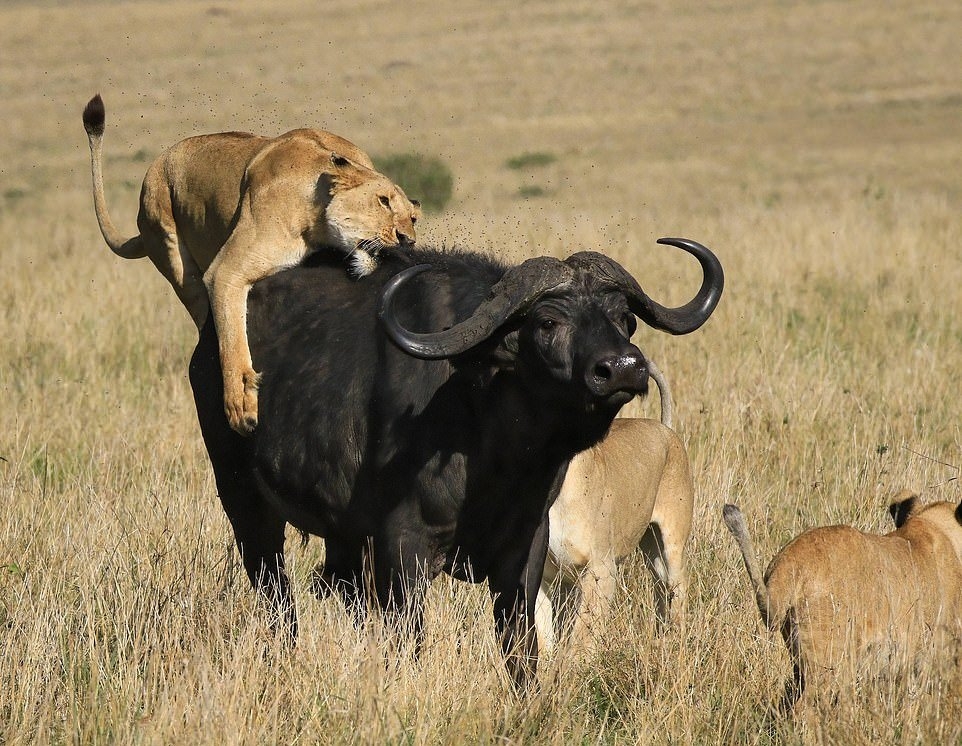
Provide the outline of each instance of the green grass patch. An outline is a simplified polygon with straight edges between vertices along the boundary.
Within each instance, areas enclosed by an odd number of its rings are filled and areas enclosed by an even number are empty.
[[[546,196],[549,192],[546,188],[539,185],[527,185],[519,188],[517,191],[518,196],[522,198],[534,198]]]
[[[402,153],[388,155],[374,159],[376,168],[402,187],[411,200],[419,200],[425,211],[434,213],[441,212],[452,198],[454,179],[452,171],[440,158],[413,153]]]
[[[506,167],[512,170],[522,170],[547,166],[557,161],[557,156],[550,152],[542,151],[536,151],[532,152],[526,152],[508,159],[505,163]]]

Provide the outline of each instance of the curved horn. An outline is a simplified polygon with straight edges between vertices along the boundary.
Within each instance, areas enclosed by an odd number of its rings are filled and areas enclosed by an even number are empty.
[[[720,262],[708,248],[697,242],[682,238],[659,238],[658,243],[682,249],[696,257],[703,271],[703,280],[699,291],[688,303],[676,308],[667,308],[652,300],[642,289],[636,280],[618,263],[606,256],[595,252],[579,252],[565,261],[575,267],[582,267],[618,286],[626,294],[630,309],[647,325],[674,335],[687,334],[694,331],[707,321],[720,299],[724,285],[724,273]]]
[[[408,268],[393,277],[382,290],[378,307],[378,315],[388,335],[397,346],[410,355],[424,359],[444,359],[463,353],[482,342],[511,317],[526,310],[541,295],[569,281],[573,273],[572,269],[559,260],[548,257],[538,257],[508,269],[499,281],[492,288],[487,297],[469,317],[448,329],[436,332],[413,332],[404,328],[397,319],[393,306],[396,292],[413,277],[434,267],[425,263]]]

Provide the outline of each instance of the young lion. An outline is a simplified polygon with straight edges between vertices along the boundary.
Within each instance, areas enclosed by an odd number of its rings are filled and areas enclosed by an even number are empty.
[[[382,246],[413,246],[421,205],[409,199],[400,188],[375,169],[369,156],[344,138],[318,129],[296,129],[274,138],[231,132],[185,138],[160,155],[147,170],[141,192],[137,237],[125,238],[113,224],[107,210],[102,173],[102,144],[106,112],[99,94],[89,101],[82,115],[90,146],[95,210],[104,239],[114,253],[125,258],[149,257],[172,286],[200,330],[206,320],[209,301],[217,331],[224,384],[224,410],[232,428],[245,435],[256,427],[258,374],[253,370],[246,329],[247,294],[255,281],[297,264],[316,248],[329,247],[349,254],[352,272],[359,276],[370,273]]]

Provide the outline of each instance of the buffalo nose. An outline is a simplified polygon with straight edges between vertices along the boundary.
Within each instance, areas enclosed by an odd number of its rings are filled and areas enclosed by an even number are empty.
[[[596,361],[586,374],[587,385],[592,394],[603,397],[619,392],[628,392],[632,394],[647,394],[649,373],[645,360],[639,352],[626,352],[606,356]]]

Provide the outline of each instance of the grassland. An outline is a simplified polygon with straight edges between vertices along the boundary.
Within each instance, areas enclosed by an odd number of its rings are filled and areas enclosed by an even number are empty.
[[[787,654],[760,628],[736,551],[719,520],[722,502],[740,502],[765,557],[804,527],[840,522],[882,531],[887,501],[902,485],[917,485],[927,499],[959,500],[962,342],[962,68],[957,64],[962,8],[957,2],[766,2],[646,3],[499,0],[455,9],[424,2],[232,3],[75,1],[0,5],[0,393],[0,743],[687,743],[959,743],[962,736],[962,676],[933,667],[911,677],[854,688],[807,733],[786,722],[769,729],[764,713],[787,673]],[[238,564],[195,421],[185,367],[195,338],[188,316],[151,265],[114,258],[100,239],[91,205],[81,106],[99,90],[108,104],[106,187],[115,222],[133,232],[138,187],[149,159],[187,134],[232,129],[274,133],[309,124],[342,133],[376,156],[414,152],[442,158],[455,174],[454,198],[444,212],[425,218],[421,243],[473,247],[512,259],[595,248],[625,263],[652,295],[669,303],[687,297],[697,270],[653,242],[660,235],[687,235],[714,248],[727,268],[727,293],[711,322],[691,337],[671,338],[641,329],[635,340],[670,376],[676,393],[676,426],[688,445],[696,476],[697,505],[689,558],[693,585],[687,626],[655,639],[644,569],[630,560],[609,633],[588,660],[549,663],[541,692],[519,701],[503,678],[484,590],[448,581],[436,583],[429,597],[427,650],[418,662],[386,645],[376,625],[356,631],[335,601],[313,601],[306,588],[323,543],[289,547],[302,625],[301,643],[292,655],[276,649]]]

